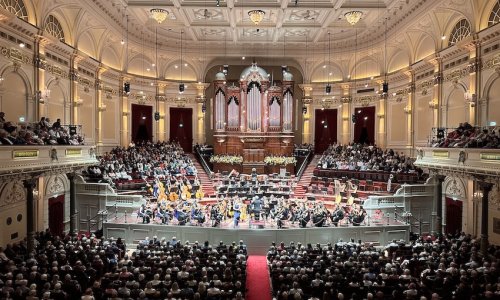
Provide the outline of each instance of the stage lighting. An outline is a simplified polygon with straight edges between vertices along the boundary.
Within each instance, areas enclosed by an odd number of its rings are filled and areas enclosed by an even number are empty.
[[[282,73],[288,72],[287,71],[287,65],[282,65],[284,66],[281,66]]]
[[[155,112],[154,115],[154,117],[155,121],[159,121],[160,119],[160,113],[159,112]]]
[[[302,110],[303,114],[307,114],[307,107],[305,106],[303,106]]]
[[[202,113],[205,113],[206,111],[206,102],[203,102],[201,110],[202,110]]]
[[[185,85],[182,83],[180,84],[179,85],[179,92],[182,93],[183,93],[185,89]]]
[[[229,66],[227,65],[223,65],[223,74],[226,75],[228,74]]]
[[[331,92],[331,85],[327,84],[329,85],[326,85],[325,90],[326,94],[330,94]]]
[[[220,0],[216,0],[216,6],[219,7],[220,7]]]

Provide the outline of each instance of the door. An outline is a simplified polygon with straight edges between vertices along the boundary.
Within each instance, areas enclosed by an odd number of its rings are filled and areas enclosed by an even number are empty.
[[[152,106],[132,104],[132,141],[137,142],[152,141],[153,126],[152,125],[153,119],[152,110]]]
[[[315,109],[315,153],[321,154],[327,149],[329,145],[337,142],[337,109]]]
[[[190,108],[178,108],[170,107],[170,141],[177,141],[181,146],[185,152],[192,152],[193,133],[192,130],[192,118],[193,110]]]
[[[64,230],[64,195],[58,195],[60,196],[50,198],[48,202],[49,202],[49,231],[54,235],[62,235]]]
[[[354,114],[356,119],[356,123],[354,125],[354,142],[357,143],[366,144],[370,145],[375,143],[375,107],[363,107],[361,108],[355,108]]]
[[[449,233],[454,234],[462,231],[462,220],[463,206],[463,202],[459,200],[455,200],[446,196],[446,226],[445,230],[447,234]]]

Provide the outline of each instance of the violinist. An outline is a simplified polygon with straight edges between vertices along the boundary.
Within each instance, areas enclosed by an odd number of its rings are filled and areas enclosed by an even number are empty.
[[[234,202],[233,210],[234,212],[234,227],[236,228],[238,227],[241,215],[242,204],[241,204],[239,199],[236,199]]]
[[[305,203],[301,203],[301,205],[298,212],[299,227],[301,228],[305,228],[310,220],[310,212],[308,208],[306,207]]]
[[[343,209],[340,205],[336,205],[335,209],[331,215],[330,217],[331,219],[332,224],[337,227],[338,227],[339,222],[343,219],[345,214]]]

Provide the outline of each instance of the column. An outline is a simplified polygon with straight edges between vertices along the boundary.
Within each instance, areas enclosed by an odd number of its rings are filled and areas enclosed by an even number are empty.
[[[129,138],[130,137],[129,130],[130,132],[129,125],[129,119],[130,115],[128,94],[124,92],[124,84],[131,79],[122,76],[119,80],[119,86],[120,112],[121,116],[120,121],[121,119],[120,127],[121,139],[121,147],[128,147],[129,143],[130,143]]]
[[[436,217],[435,232],[437,236],[441,236],[443,233],[443,193],[442,189],[445,176],[441,175],[435,175],[436,185],[436,193],[435,197],[436,201],[435,205],[436,209]]]
[[[34,251],[35,243],[35,221],[36,217],[35,215],[34,200],[34,196],[33,192],[36,185],[36,178],[31,178],[23,181],[24,187],[26,188],[26,192],[27,222],[27,247],[28,253]]]
[[[442,72],[443,68],[442,58],[438,56],[434,58],[431,62],[434,66],[435,75],[434,76],[433,100],[438,106],[436,114],[434,117],[434,122],[433,127],[440,127],[447,124],[442,124],[443,115],[446,108],[443,97],[443,76]]]
[[[481,181],[477,183],[482,192],[481,211],[482,211],[481,216],[481,232],[480,249],[483,256],[486,256],[489,242],[488,241],[488,229],[489,217],[488,213],[489,201],[489,194],[492,189],[493,184]]]
[[[203,107],[205,104],[205,111],[206,109],[206,98],[205,91],[210,85],[210,83],[205,83],[199,82],[195,85],[196,87],[196,96],[195,100],[196,104],[196,109],[194,112],[196,119],[197,134],[195,138],[195,142],[199,144],[203,144],[206,140],[205,129],[205,117],[207,111],[203,112]],[[240,101],[240,108],[241,106],[241,98]]]
[[[67,173],[66,175],[69,180],[70,186],[70,227],[69,232],[70,236],[76,235],[77,223],[76,201],[76,195],[75,180],[74,182],[75,177],[75,173]]]
[[[306,112],[307,113],[303,113],[302,139],[302,143],[313,143],[312,136],[313,126],[312,128],[313,121],[311,117],[314,116],[314,112],[312,110],[312,105],[313,100],[312,96],[313,88],[311,84],[299,84],[299,86],[303,91],[302,105]]]
[[[352,112],[352,98],[350,94],[350,85],[348,84],[341,85],[341,89],[342,97],[341,95],[342,110],[341,114],[342,122],[340,140],[342,144],[347,144],[353,140],[353,125],[351,116]]]
[[[102,74],[107,70],[100,65],[96,71],[95,90],[96,95],[95,96],[96,118],[96,144],[99,152],[99,147],[103,145],[102,138],[103,114],[106,109],[102,96],[102,90],[103,86],[101,78]]]
[[[69,92],[71,109],[70,122],[68,122],[72,125],[79,125],[80,120],[79,119],[78,111],[78,107],[83,104],[78,95],[78,63],[84,58],[78,54],[76,50],[71,57],[70,62],[69,79],[70,77],[70,94]]]
[[[379,121],[378,122],[378,138],[376,142],[377,145],[385,149],[387,142],[387,116],[386,118],[387,110],[387,95],[382,95],[382,86],[385,80],[378,80],[379,89],[375,92],[380,95],[377,117]]]

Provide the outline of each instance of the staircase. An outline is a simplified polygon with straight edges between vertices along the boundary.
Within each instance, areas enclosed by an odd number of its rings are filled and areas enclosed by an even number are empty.
[[[200,181],[201,187],[205,197],[209,197],[215,195],[215,191],[213,187],[213,183],[212,181],[194,155],[190,154],[189,155],[197,171],[198,178]]]
[[[315,155],[303,173],[294,191],[294,198],[305,198],[305,195],[309,186],[310,185],[313,174],[314,169],[317,167],[318,162],[321,157],[321,155]]]

